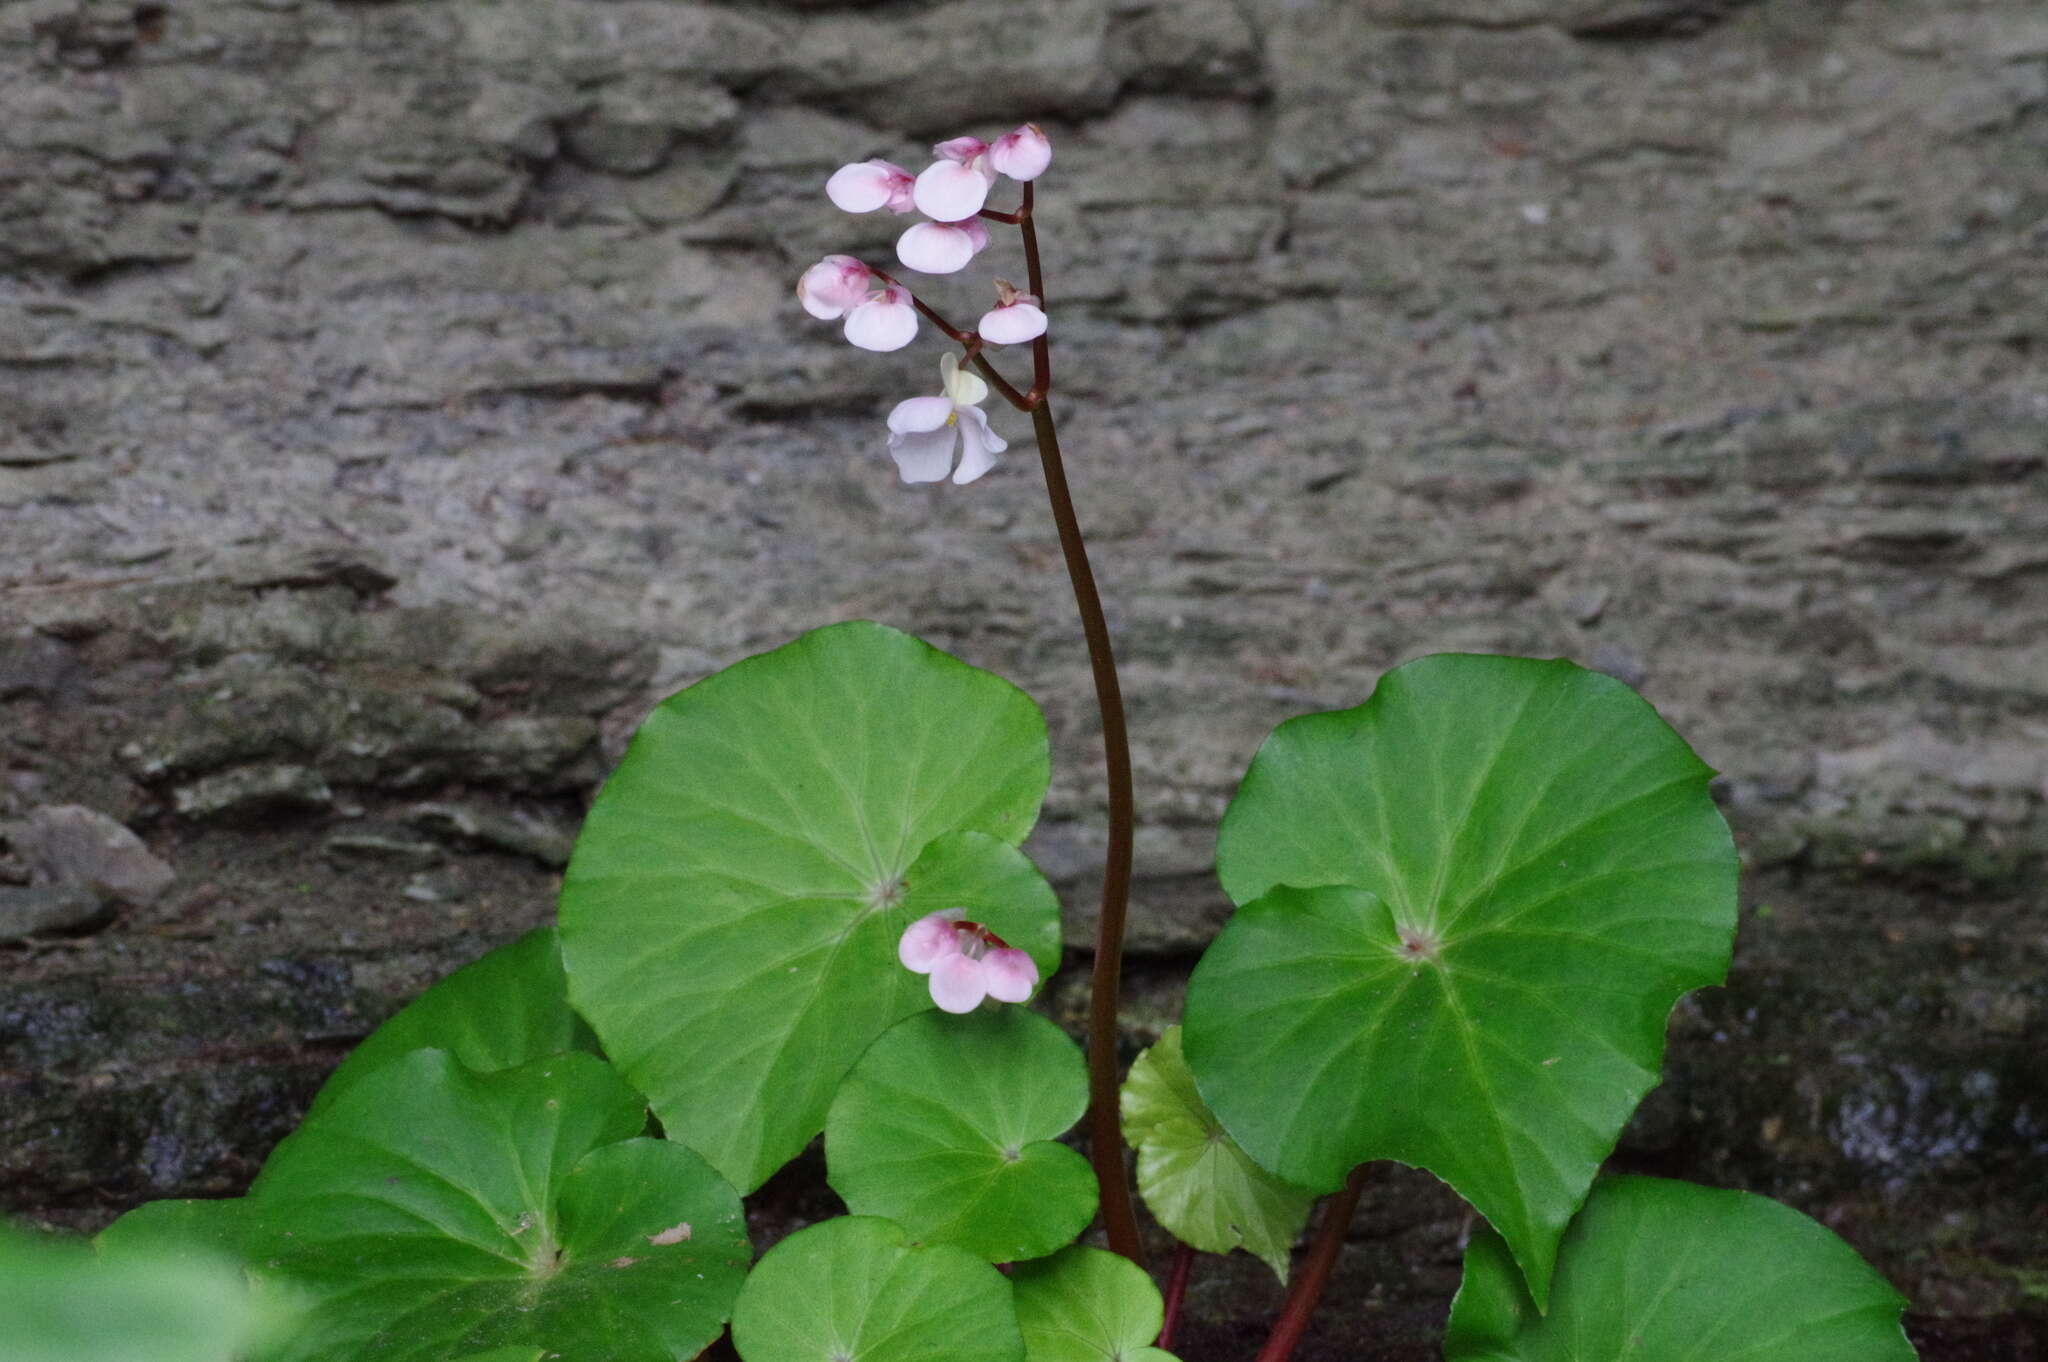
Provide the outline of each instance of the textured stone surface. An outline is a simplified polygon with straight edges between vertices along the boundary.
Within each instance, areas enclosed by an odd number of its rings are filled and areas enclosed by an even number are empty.
[[[899,220],[836,214],[817,191],[836,164],[1038,117],[1058,149],[1040,195],[1061,422],[1124,665],[1141,784],[1133,1039],[1173,1010],[1177,975],[1226,909],[1205,872],[1214,823],[1259,739],[1291,713],[1358,702],[1395,662],[1449,647],[1571,656],[1638,684],[1709,760],[1755,876],[1737,980],[1676,1024],[1673,1081],[1629,1146],[1643,1167],[1769,1189],[1841,1226],[1916,1296],[1929,1356],[1973,1357],[1971,1339],[2039,1337],[2038,1229],[2011,1217],[2041,1173],[2042,863],[2048,848],[2048,341],[2048,27],[2033,0],[971,0],[939,5],[574,0],[379,4],[23,0],[0,11],[0,819],[77,802],[137,829],[181,871],[173,891],[98,935],[0,959],[21,1033],[45,1034],[110,980],[144,1000],[202,984],[245,1007],[78,1024],[90,1054],[47,1079],[18,1041],[0,1041],[0,1111],[90,1122],[8,1164],[7,1202],[85,1221],[137,1195],[232,1186],[345,1040],[282,1014],[263,960],[336,960],[359,1029],[440,970],[547,913],[565,830],[648,703],[722,664],[839,617],[880,617],[1012,677],[1044,702],[1057,737],[1055,793],[1036,842],[1083,935],[1102,832],[1087,670],[1027,453],[970,489],[899,487],[880,443],[889,404],[931,386],[936,344],[866,356],[792,305],[795,273],[829,249],[886,259]],[[1461,1221],[1400,1179],[1342,1277],[1397,1356],[1428,1356]],[[318,853],[380,838],[445,842],[445,869]],[[1222,1284],[1205,1340],[1222,1356],[1267,1297]],[[933,304],[967,318],[987,303],[965,276],[930,285]],[[984,263],[1022,276],[1002,232]]]
[[[175,881],[174,867],[155,855],[132,830],[96,810],[75,804],[36,808],[7,834],[15,852],[26,862],[33,883],[82,886],[109,898],[144,908],[156,902]]]

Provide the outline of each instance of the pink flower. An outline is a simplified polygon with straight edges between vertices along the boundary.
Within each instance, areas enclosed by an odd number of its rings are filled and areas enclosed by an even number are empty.
[[[917,316],[910,292],[899,285],[880,286],[874,271],[855,257],[829,254],[802,274],[795,290],[805,310],[818,319],[830,320],[845,316],[845,338],[860,348],[882,352],[893,351],[909,344],[917,332]]]
[[[927,222],[914,225],[904,232],[897,243],[898,258],[907,267],[929,274],[953,273],[965,267],[989,242],[988,231],[978,218],[971,218],[957,223]]]
[[[1019,181],[1029,181],[1038,177],[1049,165],[1052,155],[1049,140],[1036,123],[1027,123],[998,139],[988,151],[988,164],[993,171]]]
[[[1000,305],[982,315],[977,330],[984,340],[996,344],[1019,344],[1033,340],[1046,333],[1048,322],[1034,295],[1022,293],[1006,280],[998,279],[996,283]]]
[[[898,214],[910,211],[913,206],[913,178],[908,171],[888,161],[875,159],[843,166],[828,179],[825,192],[836,206],[848,212],[864,213],[885,207]]]
[[[873,272],[866,264],[851,256],[835,254],[826,256],[803,273],[798,282],[796,292],[800,302],[812,316],[825,320],[836,319],[865,302],[873,282]]]
[[[949,1013],[969,1013],[989,997],[1005,1002],[1025,1002],[1039,981],[1038,970],[1027,952],[1009,946],[982,925],[965,920],[965,909],[953,908],[931,914],[911,924],[899,942],[899,960],[913,972],[929,975],[929,990],[935,1004]]]
[[[889,449],[906,484],[943,480],[951,468],[953,482],[960,486],[974,481],[995,465],[997,455],[1007,449],[1007,441],[993,432],[978,404],[986,398],[989,387],[980,377],[960,367],[958,357],[950,351],[940,357],[943,395],[911,398],[897,404],[888,417]],[[952,467],[956,440],[962,453],[957,469]]]

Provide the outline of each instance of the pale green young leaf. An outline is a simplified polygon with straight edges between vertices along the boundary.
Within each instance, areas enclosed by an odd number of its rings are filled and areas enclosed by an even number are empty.
[[[1121,1118],[1125,1139],[1137,1152],[1137,1188],[1154,1217],[1177,1238],[1200,1251],[1222,1254],[1241,1247],[1262,1259],[1284,1283],[1289,1272],[1292,1245],[1304,1227],[1315,1194],[1281,1180],[1252,1161],[1228,1134],[1202,1099],[1182,1054],[1181,1027],[1173,1026],[1134,1061],[1121,1091]]]

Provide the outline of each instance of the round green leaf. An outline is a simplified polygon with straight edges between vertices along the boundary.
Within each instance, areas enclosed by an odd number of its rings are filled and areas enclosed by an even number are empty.
[[[164,1249],[140,1243],[98,1256],[84,1240],[20,1232],[0,1222],[0,1353],[10,1362],[99,1362],[147,1358],[154,1362],[231,1362],[262,1335],[271,1321],[262,1303],[251,1296],[231,1258]]]
[[[987,1263],[954,1245],[912,1246],[898,1226],[884,1219],[855,1216],[829,1220],[793,1234],[762,1256],[733,1307],[733,1343],[745,1362],[1023,1362],[1025,1354],[1008,1280]]]
[[[828,1180],[854,1214],[887,1217],[917,1242],[955,1244],[995,1263],[1040,1257],[1073,1241],[1095,1214],[1098,1187],[1085,1157],[1052,1140],[1077,1122],[1087,1106],[1087,1067],[1078,1047],[1054,1023],[1019,1007],[955,1016],[931,1011],[906,1019],[878,1039],[849,1074],[830,1110],[826,1125]]]
[[[1775,1201],[1750,1194],[1646,1177],[1614,1177],[1600,1181],[1566,1235],[1559,1253],[1548,1314],[1540,1314],[1500,1237],[1482,1229],[1468,1245],[1464,1279],[1453,1307],[1446,1342],[1446,1362],[1572,1362],[1587,1358],[1625,1358],[1653,1362],[1910,1362],[1916,1356],[1899,1323],[1906,1301],[1846,1243],[1818,1223]]]
[[[422,1049],[367,1074],[277,1148],[255,1186],[247,1254],[258,1274],[304,1293],[310,1313],[277,1362],[349,1362],[371,1354],[391,1362],[430,1362],[518,1344],[618,1362],[662,1362],[695,1355],[719,1334],[750,1257],[737,1193],[703,1160],[679,1144],[633,1137],[644,1125],[643,1103],[602,1061],[581,1053],[561,1054],[497,1073],[476,1075],[442,1052]]]
[[[337,1068],[313,1100],[311,1112],[321,1112],[363,1076],[391,1060],[425,1047],[447,1051],[473,1072],[492,1072],[567,1050],[597,1051],[596,1037],[568,1006],[555,929],[549,926],[531,931],[443,978],[372,1033]]]
[[[1430,1169],[1470,1201],[1504,1235],[1541,1303],[1558,1239],[1635,1104],[1657,1082],[1669,1009],[1685,991],[1723,979],[1734,929],[1736,860],[1728,830],[1706,792],[1710,771],[1640,697],[1616,681],[1565,662],[1453,655],[1425,658],[1389,673],[1364,706],[1283,723],[1257,755],[1219,833],[1218,875],[1241,908],[1194,972],[1186,1008],[1186,1053],[1203,1095],[1231,1134],[1259,1164],[1308,1188],[1333,1189],[1356,1163],[1385,1157]]]
[[[1027,1362],[1174,1362],[1171,1355],[1152,1346],[1163,1324],[1163,1305],[1159,1292],[1146,1271],[1117,1254],[1076,1244],[1048,1258],[1018,1265],[1011,1273],[1018,1322],[1025,1341]]]
[[[1266,1262],[1284,1283],[1289,1273],[1292,1245],[1305,1225],[1315,1194],[1281,1180],[1255,1163],[1229,1135],[1202,1100],[1182,1054],[1182,1028],[1175,1025],[1134,1061],[1120,1093],[1124,1137],[1137,1152],[1137,1188],[1156,1219],[1177,1238],[1198,1250],[1222,1254],[1242,1246]]]
[[[895,1021],[929,1005],[926,982],[897,963],[896,940],[917,915],[952,906],[1007,914],[997,931],[1038,958],[1042,977],[1057,964],[1057,903],[1017,846],[1030,830],[1047,784],[1048,760],[1044,721],[1030,700],[1008,683],[882,625],[856,622],[815,631],[778,650],[742,662],[668,699],[651,714],[590,813],[567,874],[560,919],[571,996],[623,1073],[646,1093],[669,1133],[696,1148],[743,1190],[752,1190],[818,1133],[837,1084],[864,1049]]]

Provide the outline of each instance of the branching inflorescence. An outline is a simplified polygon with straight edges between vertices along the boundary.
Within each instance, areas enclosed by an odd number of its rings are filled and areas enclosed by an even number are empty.
[[[842,320],[847,341],[866,350],[891,353],[915,340],[920,314],[964,349],[962,355],[944,357],[941,395],[906,399],[889,413],[889,448],[904,481],[970,483],[989,470],[1007,446],[978,408],[992,385],[1019,410],[1030,412],[1041,404],[1050,386],[1043,290],[1032,223],[1032,182],[1050,165],[1051,142],[1036,124],[1025,124],[991,143],[964,136],[934,146],[935,161],[918,175],[880,158],[843,166],[826,181],[827,197],[846,212],[922,213],[926,218],[903,231],[895,247],[901,265],[923,274],[957,274],[991,242],[984,219],[1017,226],[1023,235],[1030,278],[1027,290],[996,278],[994,302],[971,332],[955,327],[893,276],[851,255],[829,254],[803,273],[796,294],[809,314],[822,320]],[[1029,392],[1020,392],[992,369],[984,352],[987,346],[1034,345],[1034,380]],[[987,208],[988,195],[1001,176],[1022,184],[1022,203],[1014,213]],[[987,379],[963,370],[972,363]]]

